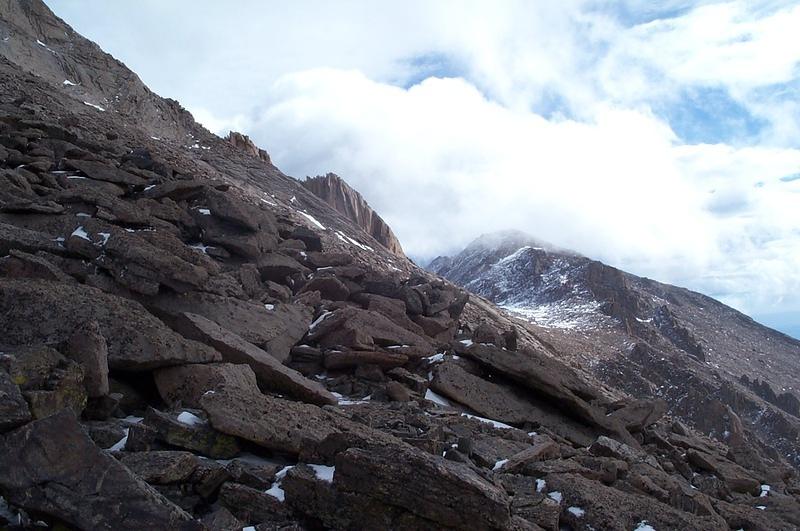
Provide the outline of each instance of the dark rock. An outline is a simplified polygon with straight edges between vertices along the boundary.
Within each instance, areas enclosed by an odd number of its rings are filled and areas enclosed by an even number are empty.
[[[561,456],[560,447],[551,438],[544,436],[536,436],[534,441],[531,447],[524,450],[511,456],[502,468],[504,473],[515,474],[527,474],[527,468],[530,463],[559,458]]]
[[[195,422],[182,422],[179,415],[165,413],[151,408],[145,414],[143,425],[153,429],[153,440],[161,441],[171,446],[188,449],[213,459],[230,459],[240,453],[240,445],[236,439],[212,428],[207,421]]]
[[[302,293],[313,291],[319,291],[323,299],[334,301],[344,301],[348,299],[350,295],[349,289],[339,280],[334,277],[320,277],[313,278],[299,291]]]
[[[689,463],[702,470],[711,472],[724,481],[727,486],[732,490],[736,492],[756,494],[760,489],[761,482],[755,478],[742,467],[737,464],[705,452],[689,449],[686,454]]]
[[[399,382],[413,391],[423,396],[428,388],[429,383],[427,379],[419,375],[412,373],[406,369],[399,367],[387,371],[386,375]]]
[[[133,174],[107,164],[99,162],[83,160],[69,160],[64,160],[64,164],[68,167],[74,169],[79,170],[92,179],[102,181],[133,186],[143,186],[147,184],[147,181]]]
[[[475,343],[490,344],[499,347],[505,347],[505,342],[500,333],[489,323],[483,322],[473,331],[472,339]]]
[[[339,490],[355,493],[391,505],[402,507],[413,513],[448,527],[476,529],[490,529],[503,528],[510,519],[508,498],[502,490],[482,478],[465,465],[444,460],[419,451],[400,447],[384,451],[351,449],[337,455],[334,485]]]
[[[427,340],[420,336],[402,328],[382,315],[372,312],[356,308],[349,307],[337,310],[320,321],[308,332],[307,339],[311,341],[318,341],[321,347],[330,347],[341,346],[363,350],[374,350],[376,345],[384,347],[407,345],[420,348],[420,357],[433,354],[433,348]]]
[[[633,401],[618,409],[611,413],[609,417],[616,419],[627,429],[631,432],[638,432],[658,421],[666,412],[667,408],[667,403],[663,400],[639,400]]]
[[[660,470],[661,468],[656,459],[652,456],[641,450],[629,446],[623,443],[605,436],[600,436],[591,446],[589,450],[593,455],[605,457],[611,457],[625,461],[629,463],[643,463]]]
[[[363,306],[367,310],[381,314],[388,318],[396,324],[407,330],[419,335],[425,334],[422,328],[408,317],[405,304],[402,300],[391,298],[369,293],[363,293],[355,297],[354,300]]]
[[[142,370],[182,363],[220,361],[219,353],[203,345],[183,338],[168,328],[136,302],[111,295],[87,286],[39,281],[29,281],[0,279],[0,328],[4,330],[4,343],[8,346],[44,343],[56,344],[67,340],[79,326],[94,319],[98,322],[108,345],[108,361],[111,369]]]
[[[152,451],[146,452],[123,453],[120,457],[121,462],[139,477],[148,483],[162,485],[185,482],[191,477],[198,465],[198,460],[194,455],[188,452],[174,451]]]
[[[154,374],[155,381],[159,394],[167,404],[186,407],[200,407],[200,400],[202,396],[210,391],[216,391],[224,387],[235,388],[253,389],[259,393],[254,372],[248,365],[225,363],[215,363],[213,364],[195,364],[172,367],[157,370]]]
[[[331,252],[312,252],[307,252],[305,259],[308,266],[317,269],[328,267],[346,266],[354,262],[353,256],[347,253]]]
[[[83,413],[83,417],[90,420],[105,420],[109,418],[117,412],[123,395],[116,393],[95,397],[89,397]]]
[[[396,381],[390,381],[386,383],[386,390],[387,394],[392,401],[401,402],[409,402],[411,399],[411,394],[408,388]]]
[[[36,421],[5,435],[2,441],[4,451],[0,453],[0,489],[10,502],[25,509],[50,515],[77,527],[87,529],[131,530],[188,528],[191,516],[164,498],[112,457],[98,449],[80,427],[72,413],[64,410],[50,417]]]
[[[31,418],[31,414],[28,405],[22,395],[18,386],[4,369],[0,369],[0,433],[4,432],[28,422]]]
[[[109,448],[124,438],[126,434],[126,424],[117,420],[111,420],[109,421],[90,421],[82,423],[82,426],[94,443],[101,448]]]
[[[41,256],[29,254],[12,248],[9,255],[4,257],[0,258],[0,276],[4,276],[10,278],[25,278],[64,282],[75,282],[75,280],[45,258]]]
[[[350,368],[365,364],[376,365],[383,368],[389,368],[400,367],[408,362],[408,357],[402,354],[380,351],[361,351],[359,350],[335,351],[326,352],[324,359],[324,366],[331,370]]]
[[[287,284],[287,278],[297,275],[306,275],[310,270],[294,259],[283,254],[275,253],[269,253],[259,258],[257,265],[262,280],[276,282],[280,284]]]
[[[229,510],[224,507],[218,507],[204,516],[201,521],[207,529],[218,531],[241,531],[245,526],[242,521],[238,520]]]
[[[90,320],[73,333],[67,341],[67,353],[69,357],[80,364],[83,368],[85,386],[89,397],[100,397],[109,394],[108,367],[108,350],[106,341],[101,332],[99,323]]]
[[[323,250],[321,239],[319,235],[313,231],[303,226],[297,226],[292,231],[289,238],[302,241],[305,245],[305,249],[312,252],[319,252]]]
[[[77,364],[67,359],[57,351],[48,347],[41,346],[21,349],[12,354],[0,357],[0,369],[5,369],[13,382],[17,384],[29,406],[31,415],[36,419],[47,417],[65,408],[71,409],[75,415],[80,415],[85,407],[87,398],[84,383],[83,372]]]
[[[225,362],[248,365],[256,375],[259,385],[264,389],[287,394],[298,399],[320,405],[336,403],[336,398],[318,383],[306,378],[296,371],[285,366],[274,357],[234,333],[224,329],[214,322],[196,314],[185,313],[180,323],[179,329],[184,336],[203,342],[213,347],[221,353]]]
[[[219,495],[219,503],[243,522],[252,523],[259,523],[285,520],[289,512],[285,505],[278,499],[262,491],[233,482],[227,482],[221,487]]]
[[[14,249],[29,253],[35,253],[39,251],[44,251],[55,254],[64,254],[65,250],[63,246],[57,241],[55,237],[39,232],[0,222],[0,256],[7,256],[13,248]]]

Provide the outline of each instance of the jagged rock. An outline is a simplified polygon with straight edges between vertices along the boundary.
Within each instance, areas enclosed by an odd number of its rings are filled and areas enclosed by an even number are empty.
[[[549,531],[558,531],[561,508],[558,502],[541,491],[540,484],[541,480],[523,476],[515,476],[503,474],[500,478],[503,486],[511,497],[511,513],[536,527],[533,529],[543,529]]]
[[[243,522],[239,520],[227,509],[223,507],[217,507],[211,512],[204,516],[201,521],[208,529],[220,531],[241,531],[245,526]]]
[[[324,366],[331,370],[350,368],[362,365],[374,365],[384,368],[389,368],[400,367],[408,362],[408,357],[402,354],[396,354],[391,352],[375,351],[346,350],[348,351],[330,351],[325,354],[324,359]]]
[[[357,308],[348,307],[334,311],[310,330],[307,336],[307,341],[318,341],[321,347],[343,346],[359,350],[374,350],[376,346],[384,347],[406,345],[417,347],[421,350],[420,357],[433,354],[433,348],[427,340],[420,336],[400,327],[382,315]]]
[[[92,179],[102,181],[133,186],[143,186],[147,184],[147,181],[133,174],[107,164],[99,162],[84,160],[73,160],[67,159],[63,161],[66,167],[79,170]]]
[[[29,406],[32,417],[38,419],[49,416],[65,408],[70,408],[76,415],[80,415],[86,405],[87,396],[84,386],[84,376],[80,367],[52,348],[41,346],[20,349],[0,357],[0,369],[4,369],[9,374],[12,381],[17,384]]]
[[[257,265],[262,280],[267,281],[272,281],[281,284],[287,284],[287,278],[297,275],[306,275],[310,270],[294,259],[283,254],[275,253],[270,253],[259,258]]]
[[[73,413],[64,410],[50,417],[35,421],[1,437],[4,451],[0,453],[0,489],[10,502],[27,510],[44,513],[83,529],[133,530],[150,529],[192,529],[191,516],[164,498],[112,457],[98,449],[80,427]]]
[[[609,417],[619,420],[624,427],[632,432],[637,432],[642,430],[646,427],[655,423],[664,415],[667,409],[667,402],[660,400],[637,400],[628,403],[621,408],[612,412]]]
[[[528,474],[527,467],[530,463],[559,458],[561,455],[560,446],[547,436],[537,436],[536,437],[531,447],[524,450],[511,456],[502,468],[505,473],[514,474]]]
[[[343,179],[331,172],[326,175],[307,179],[301,183],[320,198],[349,219],[391,252],[401,257],[405,257],[400,243],[390,228],[384,221],[366,202],[361,195],[347,184]]]
[[[348,299],[350,295],[350,291],[347,286],[335,277],[320,276],[314,278],[307,283],[299,292],[302,293],[313,291],[319,291],[323,299],[334,301],[344,301]]]
[[[629,531],[641,525],[649,525],[654,529],[701,529],[711,531],[721,531],[729,528],[719,516],[699,516],[691,515],[645,496],[627,493],[574,474],[550,474],[544,478],[547,493],[560,493],[562,512],[561,524],[565,523],[575,528],[591,526],[595,529],[614,531]],[[580,512],[569,512],[568,507],[580,508]]]
[[[215,323],[197,314],[184,313],[178,329],[184,336],[203,342],[213,347],[221,353],[225,362],[248,365],[256,375],[259,385],[264,389],[287,394],[298,399],[320,405],[337,403],[336,398],[318,383],[306,378],[296,371],[285,366],[274,357],[230,331],[226,330]]]
[[[422,327],[410,319],[407,314],[405,303],[401,300],[369,293],[365,293],[355,296],[354,300],[360,304],[366,310],[376,312],[383,315],[401,327],[418,335],[423,335],[425,332]]]
[[[209,391],[216,391],[224,387],[252,389],[259,393],[254,372],[249,366],[241,364],[221,363],[211,364],[193,364],[160,369],[154,372],[154,379],[160,395],[165,402],[170,405],[181,405],[185,407],[200,407],[200,398]]]
[[[109,394],[108,367],[108,350],[106,341],[101,332],[99,324],[95,320],[86,323],[70,336],[67,342],[67,355],[82,366],[84,375],[84,383],[89,397],[100,397]]]
[[[761,482],[750,475],[744,468],[737,464],[717,457],[711,454],[696,450],[691,449],[686,452],[688,462],[697,468],[711,472],[724,481],[727,486],[732,490],[736,492],[749,493],[758,493]]]
[[[480,363],[538,394],[547,396],[556,401],[562,410],[592,425],[610,432],[632,444],[637,444],[618,422],[608,419],[601,410],[588,402],[598,397],[597,391],[593,389],[572,370],[558,361],[532,349],[528,349],[517,352],[510,352],[493,346],[481,344],[472,344],[466,345],[462,342],[454,342],[456,352]]]
[[[4,370],[0,368],[0,433],[4,432],[28,422],[31,418],[31,413],[27,404],[18,386],[12,379],[10,375]]]
[[[191,450],[213,459],[230,459],[240,453],[240,445],[235,438],[214,429],[206,422],[196,422],[193,417],[189,415],[189,421],[181,421],[180,415],[170,414],[149,408],[145,414],[143,426],[153,428],[152,436],[154,440],[162,441],[172,446]]]
[[[467,455],[478,465],[486,468],[493,469],[497,463],[514,455],[530,447],[530,442],[507,439],[493,435],[481,433],[475,433],[470,437],[459,437],[458,448]]]
[[[290,349],[305,335],[312,317],[310,308],[297,304],[273,304],[271,309],[263,304],[207,293],[192,292],[176,296],[163,295],[150,300],[150,307],[164,320],[178,330],[186,312],[200,315],[261,348],[282,363],[288,359]]]
[[[413,391],[423,396],[428,388],[429,383],[427,379],[400,367],[389,370],[386,374],[391,378],[396,380]]]
[[[86,286],[30,280],[25,281],[0,279],[0,328],[4,330],[3,342],[9,347],[42,343],[56,344],[67,340],[80,325],[93,320],[98,322],[108,345],[108,361],[110,369],[143,370],[182,363],[219,361],[221,357],[216,351],[201,344],[187,340],[170,330],[160,321],[151,315],[139,304],[133,301],[107,294],[97,289]]]
[[[176,451],[151,451],[149,452],[141,452],[123,453],[120,457],[121,462],[139,477],[148,483],[162,485],[187,481],[191,477],[198,465],[198,460],[194,455],[188,452]]]
[[[55,265],[43,257],[26,253],[15,249],[11,249],[8,256],[0,258],[0,276],[4,276],[10,278],[26,278],[65,282],[75,282],[74,278],[70,277]]]
[[[632,463],[644,463],[656,469],[661,470],[660,466],[655,458],[640,450],[631,447],[623,443],[605,436],[600,436],[592,445],[589,450],[593,455],[617,458]]]
[[[422,315],[414,315],[413,321],[421,327],[425,335],[433,338],[441,344],[448,344],[453,338],[457,330],[457,322],[449,316],[446,312],[441,312],[445,315],[440,315],[433,317]]]
[[[500,333],[489,323],[483,322],[473,331],[472,340],[476,343],[489,344],[500,347],[505,346],[505,342]]]
[[[511,424],[521,424],[528,423],[546,426],[559,435],[584,446],[590,444],[595,436],[594,430],[590,427],[564,415],[560,409],[545,401],[536,399],[534,395],[524,393],[507,385],[485,380],[466,371],[459,364],[452,361],[446,361],[434,367],[431,387],[434,391],[468,407],[485,417]]]
[[[303,226],[297,226],[292,231],[290,235],[291,239],[302,241],[305,246],[305,250],[313,252],[319,252],[323,250],[323,248],[320,236],[315,232]]]
[[[402,507],[415,514],[448,527],[478,529],[494,529],[503,528],[509,520],[509,501],[504,491],[482,478],[465,465],[443,460],[420,451],[403,448],[367,451],[352,448],[337,455],[334,485],[337,489],[358,494],[391,505]]]
[[[288,509],[280,500],[262,491],[240,484],[232,482],[226,482],[219,491],[219,503],[242,521],[250,523],[268,523],[285,521],[289,513]]]
[[[305,257],[305,261],[310,267],[317,269],[329,267],[346,266],[354,262],[353,256],[349,254],[336,252],[308,252]]]
[[[55,254],[63,254],[65,251],[62,245],[57,241],[55,237],[36,231],[0,222],[0,255],[5,256],[9,254],[11,250],[15,249],[28,253],[35,253],[39,251],[43,251]]]
[[[228,135],[225,139],[237,149],[242,151],[248,155],[261,160],[270,164],[270,158],[268,154],[265,150],[258,148],[248,136],[238,132],[230,131]]]

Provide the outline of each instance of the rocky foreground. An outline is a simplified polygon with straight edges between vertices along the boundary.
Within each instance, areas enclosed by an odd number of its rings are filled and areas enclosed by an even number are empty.
[[[359,529],[789,530],[800,528],[800,482],[795,471],[774,449],[752,443],[733,414],[726,443],[705,437],[668,415],[663,401],[637,399],[601,384],[562,362],[554,349],[487,303],[403,259],[270,164],[269,157],[236,134],[223,141],[197,126],[177,104],[151,94],[132,74],[54,17],[41,2],[0,1],[1,29],[15,48],[0,56],[0,503],[0,526],[13,529]]]

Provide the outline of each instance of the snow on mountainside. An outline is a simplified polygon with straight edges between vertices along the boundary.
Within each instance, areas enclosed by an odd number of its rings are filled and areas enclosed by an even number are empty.
[[[800,432],[800,342],[764,326],[709,297],[688,290],[632,275],[581,255],[548,245],[522,232],[509,231],[481,236],[455,257],[438,257],[427,268],[498,305],[576,364],[589,369],[602,380],[638,396],[643,394],[661,397],[671,403],[673,412],[684,416],[709,434],[722,435],[726,430],[708,419],[709,409],[697,406],[697,400],[719,400],[751,420],[766,440],[787,436],[796,441]],[[800,463],[794,443],[783,446]]]

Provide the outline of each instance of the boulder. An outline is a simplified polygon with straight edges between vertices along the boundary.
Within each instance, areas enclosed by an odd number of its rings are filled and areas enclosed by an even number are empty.
[[[288,359],[291,348],[300,340],[307,331],[312,317],[311,310],[299,304],[273,304],[269,306],[259,303],[206,293],[194,292],[175,296],[161,295],[150,300],[150,306],[154,312],[176,329],[180,330],[186,312],[200,315],[264,350],[282,363]]]
[[[97,321],[107,342],[109,368],[122,370],[145,370],[182,363],[212,362],[221,360],[219,353],[204,345],[185,339],[168,328],[136,302],[118,297],[84,285],[74,285],[41,281],[0,279],[0,327],[4,332],[3,340],[7,347],[21,346],[40,343],[57,344],[69,339],[76,329],[89,321]]]
[[[31,419],[31,413],[27,404],[18,386],[4,369],[0,369],[0,433],[4,432],[26,423]]]
[[[198,458],[189,452],[177,451],[151,451],[147,452],[141,452],[123,453],[120,457],[121,462],[140,478],[148,483],[162,485],[185,482],[191,477],[198,465]]]
[[[410,319],[407,314],[405,303],[401,300],[391,298],[369,293],[364,293],[357,296],[353,299],[361,305],[364,309],[378,313],[383,315],[401,327],[418,335],[425,334],[421,326]]]
[[[560,446],[547,436],[535,436],[533,443],[530,447],[522,451],[511,456],[502,468],[504,473],[515,474],[526,474],[528,464],[553,459],[561,457]]]
[[[596,436],[595,429],[567,415],[557,406],[530,393],[526,393],[507,384],[486,380],[468,372],[458,363],[450,359],[434,367],[431,388],[438,393],[470,408],[485,417],[511,424],[523,424],[527,423],[544,426],[559,435],[577,444],[585,446],[590,445]]]
[[[51,253],[60,255],[65,253],[64,247],[57,241],[55,237],[44,233],[0,222],[0,256],[6,256],[14,249],[28,253],[35,253],[39,251],[45,251]]]
[[[259,523],[268,524],[286,521],[289,513],[288,509],[281,500],[265,492],[234,482],[227,482],[221,486],[219,494],[219,503],[230,511],[235,517],[244,522],[255,524]]]
[[[386,347],[407,345],[420,348],[420,357],[433,354],[433,348],[425,338],[402,328],[384,316],[374,312],[351,307],[344,307],[333,312],[308,331],[307,341],[317,341],[323,347],[342,346],[357,350],[374,350],[376,346]]]
[[[17,384],[29,406],[32,417],[37,419],[49,416],[65,408],[71,409],[75,415],[80,415],[86,405],[87,398],[82,368],[52,348],[41,346],[20,349],[0,357],[0,370],[4,369],[9,374],[12,381]]]
[[[333,370],[351,368],[361,365],[375,365],[382,368],[391,368],[403,366],[408,362],[408,357],[402,354],[396,354],[391,352],[379,351],[369,351],[351,350],[343,351],[333,350],[325,353],[324,358],[324,364],[325,368]]]
[[[610,438],[606,436],[600,436],[589,448],[590,453],[596,456],[607,457],[611,457],[625,461],[632,464],[637,463],[643,463],[648,465],[657,470],[662,470],[656,459],[652,456],[641,450],[632,447],[624,443]]]
[[[302,241],[305,245],[306,250],[313,252],[317,252],[322,251],[323,248],[320,235],[304,226],[297,226],[292,231],[289,236],[292,240],[293,239]]]
[[[198,415],[184,415],[182,418],[181,413],[167,413],[149,408],[145,414],[143,426],[153,428],[152,436],[154,440],[163,442],[171,446],[191,450],[213,459],[230,459],[240,453],[240,446],[237,439],[214,429],[203,419]],[[201,418],[200,422],[196,421],[194,417]]]
[[[473,332],[472,339],[475,343],[486,344],[490,344],[499,347],[505,347],[505,342],[500,333],[490,323],[483,321]]]
[[[317,382],[307,379],[296,371],[280,363],[277,359],[258,347],[248,342],[238,335],[199,315],[190,313],[184,313],[178,328],[184,336],[200,341],[213,347],[222,354],[223,360],[230,363],[247,365],[253,370],[262,389],[283,393],[298,399],[320,405],[337,403],[336,398]]]
[[[260,257],[257,263],[257,267],[263,281],[272,281],[281,284],[286,284],[288,278],[297,275],[306,275],[310,270],[294,259],[283,254],[275,253],[269,253]]]
[[[138,176],[102,162],[83,160],[74,160],[66,159],[63,162],[66,167],[78,170],[82,172],[91,179],[113,183],[134,186],[143,186],[147,184],[146,180]]]
[[[481,477],[466,465],[445,460],[415,449],[403,447],[367,450],[352,448],[337,455],[335,465],[334,486],[341,491],[351,492],[390,505],[401,507],[419,516],[436,522],[446,527],[477,529],[500,529],[506,526],[510,517],[509,510],[509,500],[504,491]]]
[[[347,286],[335,277],[327,276],[318,276],[309,281],[300,291],[299,293],[315,291],[319,291],[323,299],[334,301],[346,301],[350,295],[350,291]]]
[[[173,406],[194,407],[200,407],[200,400],[203,395],[211,391],[216,391],[224,387],[252,390],[260,394],[257,385],[255,375],[251,368],[246,365],[226,363],[215,363],[211,364],[192,364],[161,369],[154,372],[154,379],[161,398],[168,404]]]
[[[635,446],[638,444],[616,420],[606,417],[604,412],[589,402],[600,397],[597,389],[591,387],[570,368],[544,353],[532,348],[522,350],[518,352],[509,352],[493,345],[459,342],[455,342],[454,347],[457,353],[467,357],[521,385],[537,395],[546,397],[556,403],[563,412],[614,435]]]
[[[12,248],[9,255],[0,259],[0,276],[12,278],[25,278],[46,280],[64,282],[75,282],[75,279],[65,273],[51,262],[42,256],[29,254]]]
[[[667,404],[664,400],[659,399],[655,400],[635,400],[628,403],[609,414],[610,418],[618,420],[625,428],[631,432],[638,432],[658,421],[666,412],[667,408]]]
[[[201,521],[207,529],[218,531],[240,531],[245,528],[245,526],[242,521],[238,520],[229,510],[223,507],[216,507],[216,508],[204,516]]]
[[[197,529],[191,523],[191,516],[170,502],[108,454],[100,450],[84,432],[71,411],[64,410],[47,418],[35,421],[3,436],[0,444],[4,450],[0,455],[0,489],[8,501],[27,510],[49,515],[82,529],[130,530],[153,529]]]
[[[333,252],[317,252],[311,251],[306,254],[305,260],[307,265],[315,269],[330,267],[345,266],[353,263],[353,256],[347,253]]]
[[[686,452],[687,461],[693,466],[706,471],[711,472],[724,481],[728,488],[735,492],[755,494],[760,491],[761,482],[755,478],[746,470],[741,466],[726,459],[718,457],[712,454],[692,449]]]
[[[89,397],[100,397],[109,394],[108,365],[108,349],[106,341],[101,332],[99,324],[95,320],[86,323],[73,333],[67,341],[66,350],[68,356],[82,366],[84,375],[84,383]]]

